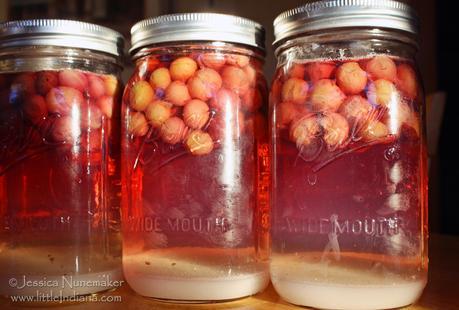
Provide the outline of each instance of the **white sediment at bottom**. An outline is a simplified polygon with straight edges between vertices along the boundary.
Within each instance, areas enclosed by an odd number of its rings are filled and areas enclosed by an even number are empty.
[[[193,278],[195,279],[158,277],[135,274],[131,274],[127,271],[126,279],[129,279],[129,284],[134,291],[144,296],[162,299],[186,301],[211,301],[235,299],[256,294],[264,289],[267,285],[269,281],[269,277],[268,273],[261,273],[242,276],[232,276],[217,278]]]
[[[284,279],[282,280],[274,278],[272,280],[274,286],[279,295],[287,301],[294,304],[322,309],[351,309],[355,310],[378,309],[391,309],[406,306],[415,302],[420,296],[425,285],[425,281],[420,281],[404,283],[395,283],[391,285],[336,285],[325,283],[324,284],[313,282],[292,282]]]
[[[324,256],[321,252],[311,252],[285,255],[273,254],[270,266],[271,280],[275,289],[283,299],[293,304],[322,309],[361,310],[369,309],[373,310],[398,308],[412,304],[419,298],[426,284],[425,270],[420,269],[420,263],[418,258],[398,258],[377,254],[342,252],[339,259]]]
[[[253,254],[251,249],[230,250],[195,248],[156,250],[123,256],[123,269],[126,280],[134,291],[141,295],[161,299],[188,302],[197,302],[214,301],[235,299],[253,295],[265,289],[269,283],[269,275],[267,263],[262,263],[250,258]]]

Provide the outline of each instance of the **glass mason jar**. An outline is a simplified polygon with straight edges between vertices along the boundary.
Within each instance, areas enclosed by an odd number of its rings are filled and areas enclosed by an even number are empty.
[[[264,30],[259,24],[236,16],[205,13],[193,13],[161,16],[139,22],[132,29],[132,55],[137,68],[125,89],[123,97],[122,168],[122,182],[123,270],[127,281],[138,294],[161,299],[199,302],[239,298],[257,293],[265,288],[269,280],[267,260],[268,229],[267,210],[268,160],[267,115],[267,88],[262,72],[264,49]]]
[[[416,17],[409,6],[393,1],[369,2],[365,0],[314,2],[282,14],[274,21],[278,64],[270,95],[273,158],[272,233],[271,279],[276,290],[284,299],[292,303],[318,308],[339,309],[381,309],[401,307],[413,303],[420,295],[426,283],[427,267],[427,176],[424,119],[424,101],[421,83],[414,59],[416,49]]]
[[[93,293],[114,287],[122,277],[121,264],[120,215],[120,168],[119,164],[120,134],[120,105],[118,76],[121,70],[119,59],[122,52],[123,40],[120,34],[104,27],[75,21],[61,20],[26,20],[0,23],[0,273],[0,294],[33,296],[35,301],[53,301],[52,296],[73,296]]]

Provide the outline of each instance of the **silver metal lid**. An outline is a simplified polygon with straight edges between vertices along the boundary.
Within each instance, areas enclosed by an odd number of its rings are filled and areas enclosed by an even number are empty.
[[[177,14],[164,15],[144,20],[137,23],[131,28],[131,41],[132,47],[130,50],[131,54],[144,47],[154,44],[167,42],[188,41],[216,41],[232,43],[237,43],[252,46],[260,49],[264,49],[265,31],[261,25],[249,19],[231,15],[212,13],[183,13]]]
[[[309,3],[291,10],[286,11],[279,15],[274,21],[274,30],[275,38],[274,45],[287,38],[301,34],[327,29],[357,27],[373,27],[378,28],[393,29],[406,32],[413,34],[417,34],[418,30],[418,20],[415,11],[408,5],[401,2],[390,0],[324,0]]]
[[[70,20],[46,19],[35,19],[31,20],[25,20],[11,21],[0,23],[0,49],[14,47],[37,45],[42,46],[57,46],[86,49],[103,52],[117,56],[122,55],[124,40],[123,36],[119,33],[111,29],[94,24]]]

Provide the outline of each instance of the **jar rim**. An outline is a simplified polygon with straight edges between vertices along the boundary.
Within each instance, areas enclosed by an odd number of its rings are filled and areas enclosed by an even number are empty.
[[[123,55],[124,39],[121,34],[109,28],[90,23],[73,20],[57,19],[31,19],[27,20],[17,20],[0,23],[0,49],[28,46],[55,46],[85,49],[107,53],[119,57]]]
[[[414,9],[409,5],[398,1],[390,0],[326,0],[324,1],[315,1],[293,9],[284,12],[277,16],[273,23],[275,39],[272,45],[277,46],[281,42],[292,37],[309,33],[324,30],[350,28],[378,28],[405,32],[411,35],[418,35],[419,22],[417,15]]]
[[[234,43],[229,43],[218,41],[174,41],[172,42],[167,42],[155,44],[140,48],[131,56],[132,60],[136,61],[144,57],[150,56],[153,54],[159,55],[164,54],[170,54],[183,53],[184,50],[202,53],[219,53],[238,54],[257,58],[263,61],[266,55],[264,50],[258,49],[251,46]]]
[[[141,48],[160,43],[173,42],[198,41],[210,41],[242,44],[264,50],[265,46],[265,30],[263,26],[252,20],[238,16],[225,14],[213,13],[180,13],[176,14],[163,15],[139,21],[131,29],[131,46],[130,52],[132,56]]]

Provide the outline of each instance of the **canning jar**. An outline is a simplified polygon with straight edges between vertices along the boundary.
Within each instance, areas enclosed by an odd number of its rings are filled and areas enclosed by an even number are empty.
[[[395,1],[339,0],[313,2],[282,14],[274,20],[275,48],[278,64],[270,95],[273,158],[272,211],[273,220],[272,235],[271,278],[276,291],[290,303],[320,308],[339,309],[381,309],[401,307],[413,303],[420,295],[426,283],[427,265],[427,185],[426,154],[423,121],[424,101],[420,78],[415,63],[417,23],[414,13],[409,6]]]
[[[268,160],[268,141],[266,132],[267,88],[262,73],[264,49],[264,30],[258,23],[236,16],[207,13],[190,13],[160,16],[137,23],[132,29],[132,44],[131,53],[136,65],[136,70],[127,85],[123,96],[122,169],[122,183],[123,269],[127,281],[138,294],[167,300],[204,301],[232,299],[255,294],[268,284],[267,248],[268,216],[267,212]]]
[[[120,134],[120,106],[118,74],[122,71],[119,60],[122,50],[123,38],[116,32],[96,25],[66,20],[24,20],[0,23],[0,280],[0,295],[32,295],[34,301],[55,301],[54,297],[66,297],[93,293],[114,287],[121,278],[121,245],[119,227],[120,188],[119,144]]]

